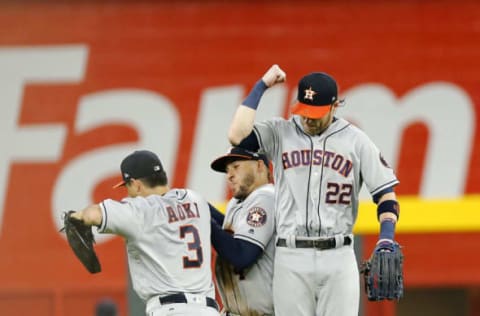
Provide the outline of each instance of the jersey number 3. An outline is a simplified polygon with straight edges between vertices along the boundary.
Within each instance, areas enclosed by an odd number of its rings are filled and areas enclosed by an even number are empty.
[[[183,268],[198,268],[202,266],[203,260],[203,253],[201,245],[200,237],[198,231],[196,227],[192,225],[186,225],[180,227],[180,238],[185,239],[189,234],[191,237],[191,241],[187,243],[189,251],[194,251],[196,258],[192,258],[188,256],[183,256]]]

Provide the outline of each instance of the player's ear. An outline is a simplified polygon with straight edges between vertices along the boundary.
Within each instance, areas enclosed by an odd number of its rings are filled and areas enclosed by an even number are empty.
[[[333,113],[331,114],[335,114],[335,113],[340,105],[340,103],[338,100],[334,102],[331,106],[331,110],[329,110]]]
[[[258,170],[259,169],[263,168],[261,167],[266,165],[264,163],[262,160],[261,160],[256,160]]]
[[[257,170],[259,171],[258,174],[263,173],[268,174],[269,169],[268,168],[265,164],[263,160],[258,160],[256,161],[257,163]]]
[[[137,195],[141,192],[142,188],[143,185],[141,181],[137,179],[133,179],[133,177],[130,181],[132,182],[130,184],[133,189],[134,192],[138,194]]]

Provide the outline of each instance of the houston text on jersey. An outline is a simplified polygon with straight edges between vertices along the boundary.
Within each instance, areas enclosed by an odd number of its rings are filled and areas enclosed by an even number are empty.
[[[284,169],[288,169],[293,167],[315,165],[321,165],[323,162],[323,166],[328,167],[336,171],[345,177],[348,177],[353,168],[352,162],[341,155],[333,152],[320,150],[318,149],[314,150],[306,149],[296,150],[282,153],[282,160]]]

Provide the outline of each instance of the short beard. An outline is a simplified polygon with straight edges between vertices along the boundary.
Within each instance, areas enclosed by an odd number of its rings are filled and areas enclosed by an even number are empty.
[[[244,200],[251,192],[249,191],[255,181],[255,177],[252,173],[248,173],[244,178],[241,184],[240,183],[239,189],[236,194],[234,194],[235,199]]]
[[[315,128],[308,128],[308,130],[304,127],[305,132],[309,135],[311,136],[315,136],[320,134],[325,130],[328,128],[329,124],[322,124],[322,125],[314,127]]]

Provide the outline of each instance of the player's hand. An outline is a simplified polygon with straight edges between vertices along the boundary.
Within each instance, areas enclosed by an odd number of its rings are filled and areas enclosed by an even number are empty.
[[[262,79],[265,84],[269,87],[271,87],[276,84],[284,82],[286,79],[286,74],[278,65],[274,64],[269,69],[263,76]]]
[[[79,212],[73,212],[69,214],[70,217],[80,221],[83,222],[82,214]]]

